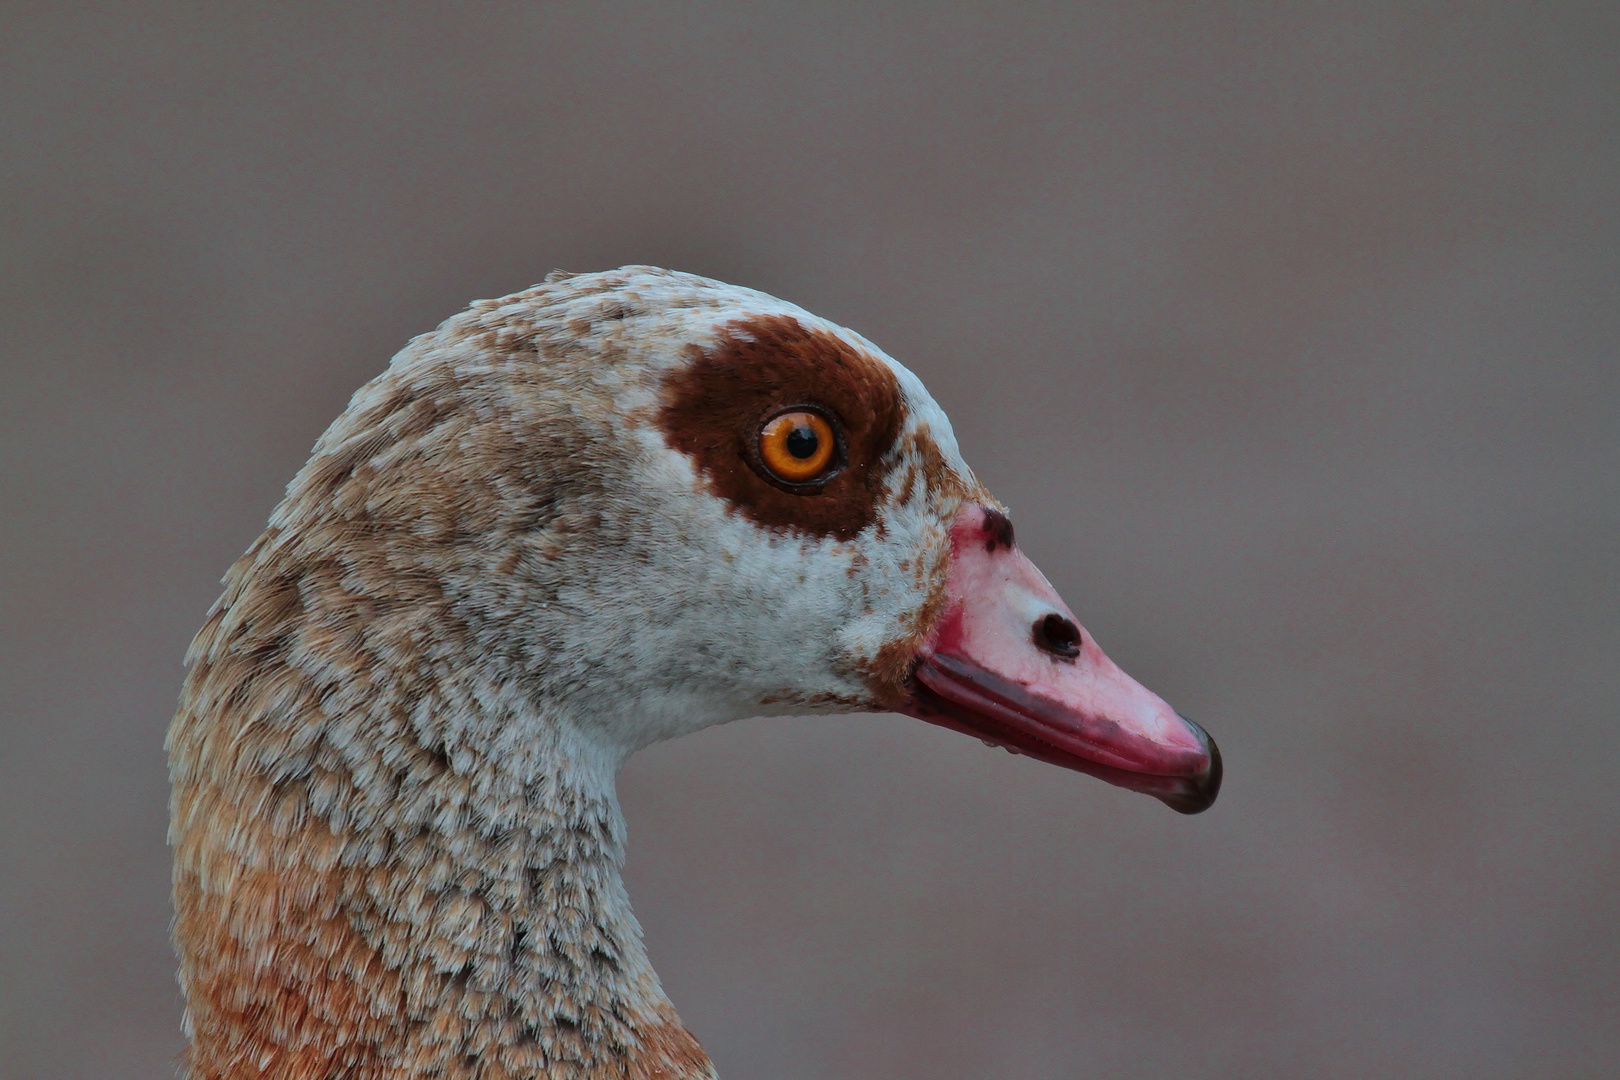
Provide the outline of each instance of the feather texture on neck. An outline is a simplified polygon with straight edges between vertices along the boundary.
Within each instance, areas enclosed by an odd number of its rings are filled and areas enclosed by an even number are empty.
[[[698,1077],[711,1075],[706,1057],[675,1016],[648,961],[620,879],[625,831],[612,784],[619,753],[461,664],[453,648],[436,657],[423,641],[444,639],[443,613],[366,592],[361,571],[267,536],[231,571],[225,598],[194,645],[193,672],[173,735],[177,923],[192,1040],[192,1077],[376,1077],[459,1076]],[[411,616],[365,619],[397,605]]]

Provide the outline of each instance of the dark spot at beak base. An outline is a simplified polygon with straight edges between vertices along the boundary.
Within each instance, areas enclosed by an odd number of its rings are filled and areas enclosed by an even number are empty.
[[[1015,544],[1013,525],[1006,515],[992,508],[984,507],[985,517],[982,527],[985,534],[985,551],[994,552],[998,547],[1013,548]]]

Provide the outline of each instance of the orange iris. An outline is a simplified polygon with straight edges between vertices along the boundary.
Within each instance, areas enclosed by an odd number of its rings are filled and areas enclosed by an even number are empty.
[[[759,451],[762,462],[778,480],[791,484],[801,484],[817,480],[832,462],[836,449],[835,435],[828,420],[818,413],[802,410],[782,413],[768,420],[760,434]]]

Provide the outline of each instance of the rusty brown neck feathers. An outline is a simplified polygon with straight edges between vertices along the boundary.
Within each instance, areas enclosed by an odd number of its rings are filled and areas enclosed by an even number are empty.
[[[340,542],[317,513],[297,531],[273,525],[229,573],[224,594],[193,646],[189,675],[171,735],[176,928],[190,1040],[187,1077],[388,1080],[422,1077],[709,1077],[713,1069],[658,987],[619,877],[625,832],[613,789],[614,755],[466,660],[477,651],[434,578],[356,541]]]

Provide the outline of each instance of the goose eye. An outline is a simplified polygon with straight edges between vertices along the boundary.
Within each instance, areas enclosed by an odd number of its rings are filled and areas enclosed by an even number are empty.
[[[762,463],[775,479],[786,484],[801,485],[825,480],[835,463],[839,443],[830,421],[821,413],[799,408],[778,414],[766,422],[759,435],[759,455]]]

